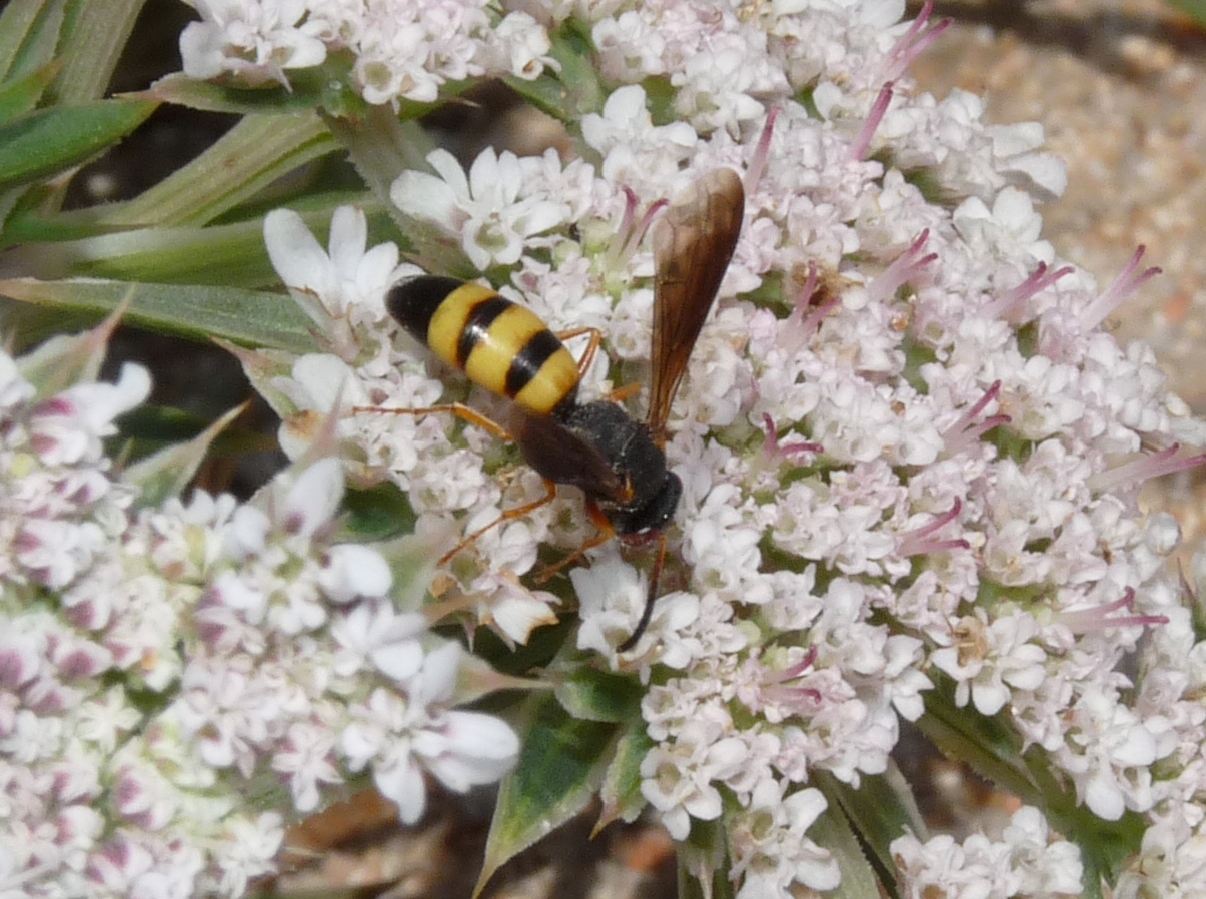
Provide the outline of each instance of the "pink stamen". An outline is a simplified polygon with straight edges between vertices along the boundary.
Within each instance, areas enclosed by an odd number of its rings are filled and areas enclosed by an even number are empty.
[[[1145,245],[1139,245],[1128,263],[1108,288],[1081,313],[1080,318],[1083,330],[1087,332],[1097,327],[1142,285],[1155,276],[1162,273],[1162,269],[1152,266],[1138,273],[1139,264],[1146,250]]]
[[[626,250],[631,240],[634,229],[639,198],[631,188],[625,185],[621,188],[625,196],[625,207],[622,218],[613,238],[607,257],[608,267],[613,268],[620,259],[625,257]]]
[[[926,0],[918,16],[889,52],[881,76],[893,80],[902,76],[916,58],[933,44],[952,24],[954,20],[947,18],[936,23],[927,31],[923,31],[933,11],[933,0]]]
[[[818,331],[822,321],[838,304],[838,297],[834,295],[826,297],[824,301],[815,306],[810,306],[810,302],[816,292],[819,282],[817,267],[815,261],[810,261],[806,281],[796,295],[793,305],[793,310],[783,324],[779,346],[790,355],[795,353]]]
[[[784,444],[779,444],[777,428],[773,418],[767,413],[763,413],[763,420],[767,430],[767,436],[764,442],[762,450],[763,457],[769,461],[784,459],[806,454],[818,454],[823,452],[823,446],[818,442],[800,441]]]
[[[1047,263],[1040,263],[1034,272],[1020,284],[986,305],[983,311],[987,316],[1000,318],[1011,323],[1017,323],[1024,318],[1024,306],[1027,301],[1075,270],[1069,265],[1049,273]]]
[[[919,277],[925,268],[938,258],[937,252],[921,256],[930,234],[928,228],[923,230],[910,246],[867,286],[867,293],[872,299],[880,301],[889,300],[901,286]]]
[[[1116,490],[1120,488],[1132,489],[1153,478],[1192,469],[1206,463],[1206,454],[1177,459],[1176,455],[1180,450],[1180,443],[1175,443],[1168,448],[1093,476],[1088,480],[1091,489],[1101,492]]]
[[[73,415],[76,411],[74,403],[66,397],[59,395],[47,399],[37,404],[32,411],[33,417]]]
[[[822,694],[816,688],[784,686],[789,682],[801,676],[814,665],[818,652],[816,647],[812,646],[801,661],[780,672],[767,674],[763,681],[763,694],[783,706],[798,706],[805,700],[815,704],[821,704]]]
[[[914,530],[900,535],[897,552],[902,557],[934,553],[956,549],[967,549],[971,546],[966,540],[960,539],[938,540],[932,538],[933,534],[958,518],[962,509],[962,500],[957,498],[952,508],[948,513],[938,516],[930,523]]]
[[[744,187],[747,195],[752,194],[758,185],[764,172],[769,156],[770,145],[776,121],[780,114],[780,107],[772,107],[769,111],[753,157],[750,162],[744,181]]]
[[[864,161],[870,148],[871,141],[888,108],[893,97],[893,82],[885,83],[875,101],[859,134],[851,146],[848,159],[854,162]]]
[[[1058,617],[1059,621],[1075,633],[1082,634],[1118,627],[1161,625],[1167,624],[1169,620],[1165,615],[1127,615],[1109,618],[1110,613],[1122,610],[1132,611],[1134,606],[1135,592],[1133,588],[1128,587],[1121,599],[1111,603],[1088,608],[1060,613]]]
[[[663,198],[652,203],[641,217],[637,219],[636,212],[639,205],[639,199],[634,191],[627,185],[622,188],[625,195],[625,208],[621,222],[607,255],[607,265],[612,269],[624,266],[644,238],[658,212],[667,206],[669,201]]]
[[[810,260],[806,279],[796,297],[793,310],[788,320],[790,322],[794,319],[797,324],[801,321],[812,297],[816,290],[819,282],[818,270],[814,260]]]
[[[818,651],[816,646],[811,646],[802,660],[794,665],[780,672],[776,675],[768,678],[767,682],[782,683],[796,678],[812,667],[815,662],[818,655]]]
[[[987,406],[998,399],[1001,388],[1001,381],[997,380],[985,391],[984,395],[944,432],[945,451],[948,456],[955,456],[966,449],[991,429],[1011,421],[1011,416],[1001,413],[979,419],[979,417]]]
[[[657,214],[669,204],[669,200],[665,198],[661,198],[651,204],[638,224],[634,233],[634,238],[629,252],[634,251],[644,238]]]

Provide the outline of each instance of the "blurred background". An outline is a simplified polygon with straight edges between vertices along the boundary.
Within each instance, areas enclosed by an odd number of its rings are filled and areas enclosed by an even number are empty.
[[[1144,263],[1165,270],[1122,308],[1112,324],[1120,341],[1141,338],[1153,345],[1176,389],[1199,415],[1206,415],[1206,26],[1206,0],[938,0],[934,17],[953,17],[956,25],[911,67],[921,89],[942,97],[955,87],[984,96],[991,123],[1042,122],[1049,149],[1066,160],[1070,184],[1064,197],[1043,207],[1046,235],[1060,255],[1088,269],[1106,287],[1141,243],[1148,248]],[[303,823],[289,837],[291,872],[262,887],[262,896],[469,897],[490,820],[491,795],[458,797],[436,794],[424,822],[407,832],[397,827],[392,807],[366,792]],[[494,880],[487,897],[650,899],[675,896],[672,846],[656,825],[614,826],[590,841],[591,818],[586,816],[512,861]],[[232,118],[164,106],[128,141],[77,178],[76,205],[90,205],[136,194],[198,154],[233,122]],[[156,402],[187,406],[209,417],[247,398],[250,391],[232,358],[208,347],[127,331],[117,345],[117,357],[142,359],[156,371]],[[427,122],[456,153],[470,159],[486,143],[528,154],[564,144],[558,125],[521,105],[505,88],[489,86]],[[946,762],[914,734],[902,743],[896,761],[916,787],[932,827],[963,836],[1012,811],[1012,800]],[[176,41],[192,10],[176,0],[149,0],[117,77],[114,91],[137,90],[180,66]],[[1183,559],[1206,546],[1206,474],[1200,470],[1150,484],[1143,501],[1178,516],[1185,536]],[[247,493],[280,462],[270,451],[235,469],[218,464],[204,473],[209,487]],[[274,429],[270,417],[261,411],[258,423],[267,436]],[[911,18],[921,3],[909,3]],[[208,385],[198,398],[196,383]]]

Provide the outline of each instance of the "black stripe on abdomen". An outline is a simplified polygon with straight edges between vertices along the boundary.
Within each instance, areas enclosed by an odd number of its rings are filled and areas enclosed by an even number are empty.
[[[538,372],[546,360],[563,347],[559,339],[549,330],[545,329],[534,334],[512,360],[507,372],[505,384],[505,392],[508,397],[513,397],[521,391]]]
[[[450,294],[466,282],[452,278],[430,275],[420,275],[398,283],[388,291],[385,302],[388,312],[415,338],[426,343],[429,323],[436,310]]]
[[[491,323],[514,303],[504,298],[496,295],[483,300],[474,306],[469,313],[457,341],[456,354],[456,364],[463,369],[470,354],[478,342],[488,333]]]

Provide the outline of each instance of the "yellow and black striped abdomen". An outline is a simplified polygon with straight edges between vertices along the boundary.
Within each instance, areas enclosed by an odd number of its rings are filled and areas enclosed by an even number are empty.
[[[386,302],[389,312],[408,332],[425,343],[443,361],[464,371],[475,384],[510,398],[529,412],[546,414],[575,394],[578,380],[577,367],[571,355],[539,317],[525,307],[504,298],[489,288],[444,277],[423,275],[399,283],[389,290]]]

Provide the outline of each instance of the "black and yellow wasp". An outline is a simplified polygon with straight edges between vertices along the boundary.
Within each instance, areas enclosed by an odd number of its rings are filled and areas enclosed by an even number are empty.
[[[533,312],[485,287],[441,276],[421,275],[392,286],[385,302],[392,317],[443,361],[463,371],[473,383],[511,400],[509,429],[458,402],[422,408],[377,410],[417,414],[448,411],[518,444],[526,463],[545,479],[546,493],[541,499],[506,511],[495,522],[467,537],[441,560],[441,564],[496,525],[525,515],[554,499],[557,484],[581,488],[599,533],[569,558],[617,536],[628,545],[658,541],[658,552],[641,621],[619,651],[633,647],[649,623],[666,552],[665,530],[679,503],[682,481],[667,466],[664,449],[670,407],[733,252],[745,213],[742,181],[732,169],[720,168],[701,176],[654,224],[655,288],[650,399],[646,421],[635,421],[619,403],[609,400],[577,401],[578,384],[599,346],[599,331],[585,327],[554,335]],[[591,339],[577,364],[561,341],[582,334]]]

